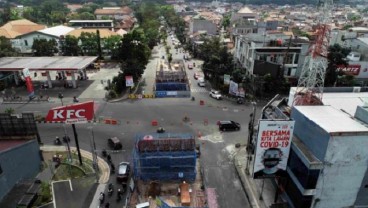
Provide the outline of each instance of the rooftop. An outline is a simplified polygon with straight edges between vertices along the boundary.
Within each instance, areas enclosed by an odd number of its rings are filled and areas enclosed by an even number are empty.
[[[39,31],[39,32],[50,35],[54,36],[59,37],[68,33],[75,29],[75,28],[65,26],[61,25],[53,27],[52,27],[40,30]]]
[[[0,58],[0,71],[14,71],[21,70],[25,68],[29,68],[31,70],[40,70],[38,71],[47,70],[57,70],[61,69],[74,70],[79,70],[87,67],[90,63],[94,62],[97,58],[96,56],[80,56],[76,57],[76,56],[71,57],[65,56],[56,56],[52,57],[6,57]]]
[[[0,152],[2,152],[12,148],[20,145],[21,144],[28,142],[30,140],[24,140],[18,139],[20,140],[10,139],[0,139]]]
[[[115,32],[111,31],[107,29],[76,29],[66,34],[69,35],[74,36],[78,38],[80,37],[83,32],[88,33],[97,33],[97,30],[99,30],[101,39],[102,38],[107,38],[113,36],[119,36],[119,34]]]
[[[237,12],[239,13],[243,13],[241,14],[248,13],[253,13],[253,11],[248,8],[250,7],[244,7]]]
[[[325,106],[294,106],[295,109],[306,116],[310,120],[330,134],[333,133],[351,133],[364,132],[368,133],[368,128],[352,118],[348,115],[340,110],[338,110],[331,106],[323,105]]]

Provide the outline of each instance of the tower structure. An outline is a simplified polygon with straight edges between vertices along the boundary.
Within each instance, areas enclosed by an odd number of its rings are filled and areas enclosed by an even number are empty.
[[[294,98],[293,105],[322,105],[322,99],[325,76],[328,63],[327,57],[331,30],[329,25],[328,25],[330,17],[329,13],[331,12],[333,4],[333,0],[319,0],[320,16],[319,23],[316,30],[316,37],[315,41],[311,46],[309,50],[309,55],[307,56],[303,65],[302,71],[298,81],[297,89]]]

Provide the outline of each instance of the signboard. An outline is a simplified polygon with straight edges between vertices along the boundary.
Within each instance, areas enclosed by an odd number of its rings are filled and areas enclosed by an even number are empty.
[[[22,71],[25,78],[26,88],[27,86],[27,91],[29,92],[29,96],[34,96],[34,89],[32,83],[32,81],[30,76],[30,72],[28,68],[24,68]]]
[[[238,95],[238,84],[236,82],[230,81],[229,90],[229,94],[236,96]]]
[[[46,121],[51,122],[64,122],[68,124],[77,123],[85,123],[92,120],[94,115],[94,104],[93,100],[88,102],[80,103],[64,106],[54,108],[50,109],[45,119]]]
[[[134,86],[133,77],[131,76],[125,76],[126,83],[126,87],[133,87]]]
[[[336,71],[338,72],[342,72],[347,75],[352,75],[356,76],[359,75],[361,67],[361,65],[346,65],[348,66],[342,65],[338,65]]]
[[[285,175],[287,163],[289,155],[290,149],[294,126],[295,121],[289,120],[260,120],[259,125],[257,141],[254,164],[253,173],[253,178],[265,178],[270,177],[281,176]]]
[[[229,85],[230,83],[230,75],[224,74],[224,83],[225,85]]]

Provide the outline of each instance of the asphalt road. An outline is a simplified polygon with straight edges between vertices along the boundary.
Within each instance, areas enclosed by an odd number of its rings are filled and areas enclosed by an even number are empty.
[[[80,147],[86,150],[92,150],[91,145],[94,141],[97,151],[101,156],[101,150],[107,149],[107,138],[117,136],[123,144],[123,150],[118,152],[111,152],[113,162],[117,168],[119,162],[124,161],[132,162],[132,152],[134,145],[134,136],[138,133],[151,133],[156,131],[157,127],[151,125],[152,120],[157,120],[160,126],[165,128],[166,132],[181,133],[191,133],[198,137],[197,141],[201,146],[201,165],[204,176],[205,187],[215,188],[217,193],[219,207],[245,208],[250,207],[233,164],[233,156],[236,152],[235,143],[247,144],[249,115],[252,111],[252,104],[237,105],[234,101],[223,100],[219,101],[209,97],[208,89],[197,86],[197,82],[193,77],[194,72],[199,70],[197,61],[194,70],[187,70],[188,60],[184,64],[191,83],[191,94],[197,99],[193,101],[189,98],[165,98],[133,100],[127,100],[116,103],[107,103],[100,100],[96,101],[98,108],[95,114],[97,118],[111,118],[119,120],[119,125],[109,125],[101,123],[76,124]],[[42,142],[46,144],[52,144],[56,136],[62,137],[64,133],[64,128],[72,140],[70,145],[75,146],[74,138],[71,126],[60,124],[39,124],[38,127]],[[15,113],[28,112],[45,115],[51,107],[60,106],[60,103],[42,103],[38,104],[12,104],[11,107],[15,109]],[[242,127],[241,131],[220,133],[216,123],[220,120],[233,120],[239,122]],[[114,196],[107,199],[113,207],[121,206],[124,200],[116,202],[116,191],[120,185],[116,184],[116,179],[113,174],[109,181],[114,183],[115,189]],[[174,55],[174,59],[184,57],[180,51]],[[10,105],[0,105],[0,111],[4,111]],[[185,116],[190,118],[190,122],[182,122]],[[200,100],[204,101],[204,105],[200,105]]]
[[[109,125],[101,123],[87,124],[77,124],[77,131],[80,143],[80,147],[86,150],[91,150],[91,140],[93,135],[97,150],[107,149],[107,138],[115,136],[119,137],[123,145],[123,151],[111,154],[114,163],[116,167],[120,161],[131,161],[135,133],[155,132],[157,128],[151,125],[151,120],[157,120],[160,126],[163,126],[167,132],[181,133],[192,133],[197,136],[201,134],[201,138],[197,140],[201,145],[201,162],[205,178],[205,185],[216,189],[218,196],[218,202],[220,207],[249,207],[248,203],[237,176],[232,160],[232,156],[236,150],[234,145],[237,143],[245,144],[247,136],[249,116],[252,110],[251,105],[237,105],[226,100],[218,101],[211,98],[206,94],[202,93],[196,97],[200,98],[193,102],[188,98],[182,98],[129,100],[118,103],[99,103],[99,108],[96,117],[109,117],[114,118],[120,121],[120,125]],[[63,137],[64,131],[63,124],[39,124],[38,126],[43,144],[52,144],[55,136]],[[13,105],[17,112],[28,112],[30,111],[45,114],[51,107],[59,105],[56,103],[43,103],[38,105],[31,104],[23,105]],[[229,120],[238,121],[242,127],[240,131],[223,133],[219,132],[216,122],[219,120]],[[72,139],[71,145],[75,145],[71,126],[65,126],[67,133]],[[190,119],[190,122],[183,122],[182,118],[187,115]],[[199,99],[205,100],[205,106],[199,105]],[[1,104],[0,111],[3,111],[6,106]],[[115,177],[111,176],[111,182],[115,182]],[[208,120],[208,125],[204,125],[204,120]],[[93,126],[93,133],[90,127]]]

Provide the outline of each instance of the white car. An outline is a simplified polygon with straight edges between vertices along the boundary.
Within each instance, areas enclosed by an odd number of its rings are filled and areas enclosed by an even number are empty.
[[[211,90],[209,95],[211,95],[209,96],[218,100],[221,100],[222,98],[222,96],[219,91],[215,90]]]
[[[206,84],[203,78],[200,77],[198,80],[198,86],[203,87],[205,87]]]

